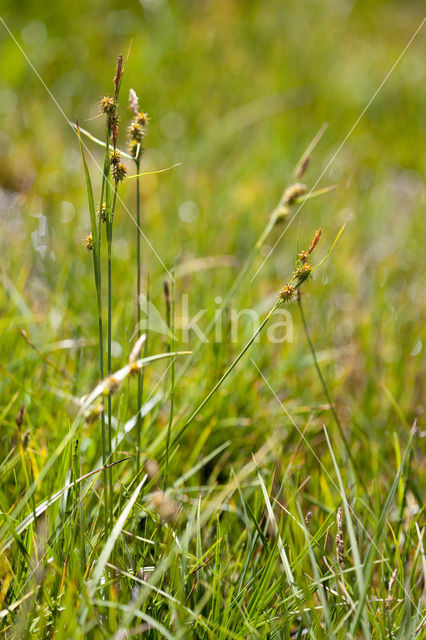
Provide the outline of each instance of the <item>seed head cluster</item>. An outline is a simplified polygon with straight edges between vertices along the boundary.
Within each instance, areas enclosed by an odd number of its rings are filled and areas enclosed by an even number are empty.
[[[93,250],[92,233],[88,233],[83,239],[82,244],[83,242],[83,245],[86,249],[89,252]]]
[[[131,155],[136,161],[140,158],[142,151],[142,142],[146,134],[146,127],[149,120],[148,115],[139,109],[139,103],[137,95],[135,91],[132,88],[129,93],[129,108],[133,111],[134,116],[128,128],[128,139],[129,137],[128,147]]]
[[[100,100],[99,107],[101,113],[110,115],[115,111],[114,99],[107,95],[103,96]]]
[[[295,183],[287,188],[284,192],[282,199],[282,204],[289,204],[293,203],[296,199],[304,194],[307,190],[307,185],[300,183]]]
[[[296,202],[298,198],[304,194],[307,190],[307,186],[301,183],[296,183],[286,188],[282,195],[281,199],[277,207],[273,212],[272,215],[274,218],[276,223],[278,223],[285,219],[289,214],[291,209],[290,206]]]
[[[106,222],[106,202],[103,202],[102,205],[98,205],[96,208],[96,211],[98,218],[99,216],[102,222]]]
[[[126,177],[127,171],[127,167],[122,161],[120,152],[115,148],[110,155],[110,161],[112,169],[112,174],[114,179],[116,183],[121,182]]]
[[[287,284],[283,286],[279,293],[279,297],[282,302],[286,302],[291,301],[294,297],[295,293],[306,279],[309,278],[312,272],[312,265],[308,262],[309,256],[318,244],[321,234],[321,228],[315,234],[311,242],[309,249],[299,253],[298,257],[291,280]]]

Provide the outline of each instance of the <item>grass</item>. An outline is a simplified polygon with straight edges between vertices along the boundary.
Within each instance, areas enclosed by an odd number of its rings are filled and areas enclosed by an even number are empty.
[[[335,638],[422,639],[425,630],[424,465],[421,395],[424,332],[421,320],[424,222],[422,189],[425,87],[419,71],[425,36],[420,33],[320,182],[315,184],[369,99],[423,19],[420,3],[338,6],[289,2],[286,13],[276,0],[253,3],[219,1],[200,5],[159,3],[56,6],[40,9],[6,6],[2,16],[70,118],[79,117],[84,164],[75,132],[67,125],[5,30],[0,43],[6,65],[0,106],[4,127],[0,173],[2,222],[0,404],[2,459],[0,463],[0,623],[3,638]],[[131,86],[151,118],[141,156],[126,159],[128,174],[141,176],[117,181],[106,150],[83,133],[83,129],[113,148],[109,116],[85,121],[96,114],[99,97],[110,91],[120,112],[118,148],[126,148],[126,127],[134,115],[126,106]],[[313,277],[291,276],[301,265],[297,258],[320,226],[323,236],[311,257]],[[200,342],[194,330],[183,340],[184,294],[189,294],[189,317],[202,313],[199,325],[211,342]],[[112,84],[114,53],[127,52],[130,38],[134,39],[122,80]],[[241,316],[236,333],[233,311],[256,309],[261,327]],[[280,196],[296,181],[308,185],[292,202]],[[81,238],[92,232],[92,256],[81,245]],[[288,330],[293,340],[274,344],[275,334]],[[301,290],[301,297],[284,289],[285,282]],[[105,201],[105,224],[95,209]],[[156,332],[160,316],[168,332]]]

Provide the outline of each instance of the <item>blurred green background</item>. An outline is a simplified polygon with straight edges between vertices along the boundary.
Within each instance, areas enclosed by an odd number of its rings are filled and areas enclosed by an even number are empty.
[[[155,170],[182,163],[171,171],[143,179],[143,228],[168,270],[196,258],[227,256],[228,266],[198,270],[177,281],[176,296],[189,292],[191,316],[204,307],[213,315],[215,296],[224,296],[286,185],[294,181],[294,166],[323,122],[329,123],[303,181],[313,186],[423,19],[423,2],[229,0],[168,2],[164,0],[64,2],[2,2],[0,14],[67,117],[101,137],[105,125],[96,116],[99,97],[111,91],[117,55],[131,48],[121,91],[120,147],[124,147],[128,90],[133,86],[151,119],[142,169]],[[382,385],[391,392],[409,422],[421,412],[422,307],[425,230],[423,178],[425,167],[425,36],[423,27],[317,186],[338,185],[334,191],[307,202],[253,282],[249,281],[262,260],[257,261],[235,301],[236,308],[267,305],[291,271],[297,244],[306,245],[319,225],[324,231],[318,254],[322,256],[346,218],[351,218],[339,245],[306,293],[305,306],[312,333],[346,426],[369,437],[377,431],[376,445],[357,439],[357,447],[382,446],[382,437],[402,425]],[[84,180],[75,134],[4,26],[0,25],[1,76],[0,95],[0,172],[2,308],[2,361],[11,374],[30,376],[49,394],[54,385],[20,337],[16,326],[25,326],[36,345],[47,347],[64,338],[81,337],[89,341],[96,338],[95,302],[91,263],[80,243],[89,226]],[[297,412],[323,403],[295,305],[290,307],[294,325],[294,343],[276,347],[263,339],[253,353],[276,391]],[[134,225],[123,207],[117,209],[114,245],[114,338],[117,367],[127,356],[135,318]],[[268,429],[281,409],[249,365],[223,395],[223,407],[216,407],[218,417],[246,416]],[[179,412],[211,385],[205,371],[215,365],[218,374],[251,333],[249,322],[237,345],[206,346],[197,367],[191,369],[178,391]],[[56,361],[78,373],[76,392],[83,393],[97,376],[96,349],[89,346],[82,353],[55,351]],[[152,299],[161,308],[163,267],[147,243],[143,244],[144,273],[150,272]],[[134,215],[134,183],[127,181],[120,193]],[[43,410],[32,414],[34,430],[44,428]],[[275,230],[261,257],[266,256],[283,229]],[[249,450],[259,432],[248,429],[245,442]],[[99,186],[100,174],[91,162],[92,179]],[[164,346],[158,336],[150,347],[157,352]],[[103,151],[87,143],[100,163]],[[54,402],[59,416],[63,410],[59,396]],[[9,395],[12,383],[5,380],[3,389]],[[224,438],[219,428],[213,437]]]

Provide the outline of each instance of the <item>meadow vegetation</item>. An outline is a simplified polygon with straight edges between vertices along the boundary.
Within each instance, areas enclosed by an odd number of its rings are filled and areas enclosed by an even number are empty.
[[[424,437],[422,398],[424,337],[424,241],[425,38],[421,2],[269,1],[169,2],[162,0],[84,2],[45,4],[2,2],[0,30],[2,68],[0,150],[0,312],[0,626],[3,638],[320,639],[421,639],[425,634]]]

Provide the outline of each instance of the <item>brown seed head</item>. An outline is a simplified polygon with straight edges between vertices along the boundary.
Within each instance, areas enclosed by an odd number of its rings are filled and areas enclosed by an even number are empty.
[[[311,157],[309,154],[302,159],[297,171],[296,178],[299,179],[303,176],[307,169],[310,163]]]
[[[312,240],[308,251],[308,255],[311,254],[317,245],[320,239],[322,232],[321,228],[317,230]]]
[[[18,414],[15,419],[15,420],[19,430],[20,429],[23,423],[25,412],[26,410],[24,406],[22,405],[19,410]]]
[[[123,59],[121,53],[118,57],[115,75],[113,81],[115,89],[115,99],[116,97],[117,99],[120,86],[122,75],[122,71]]]

